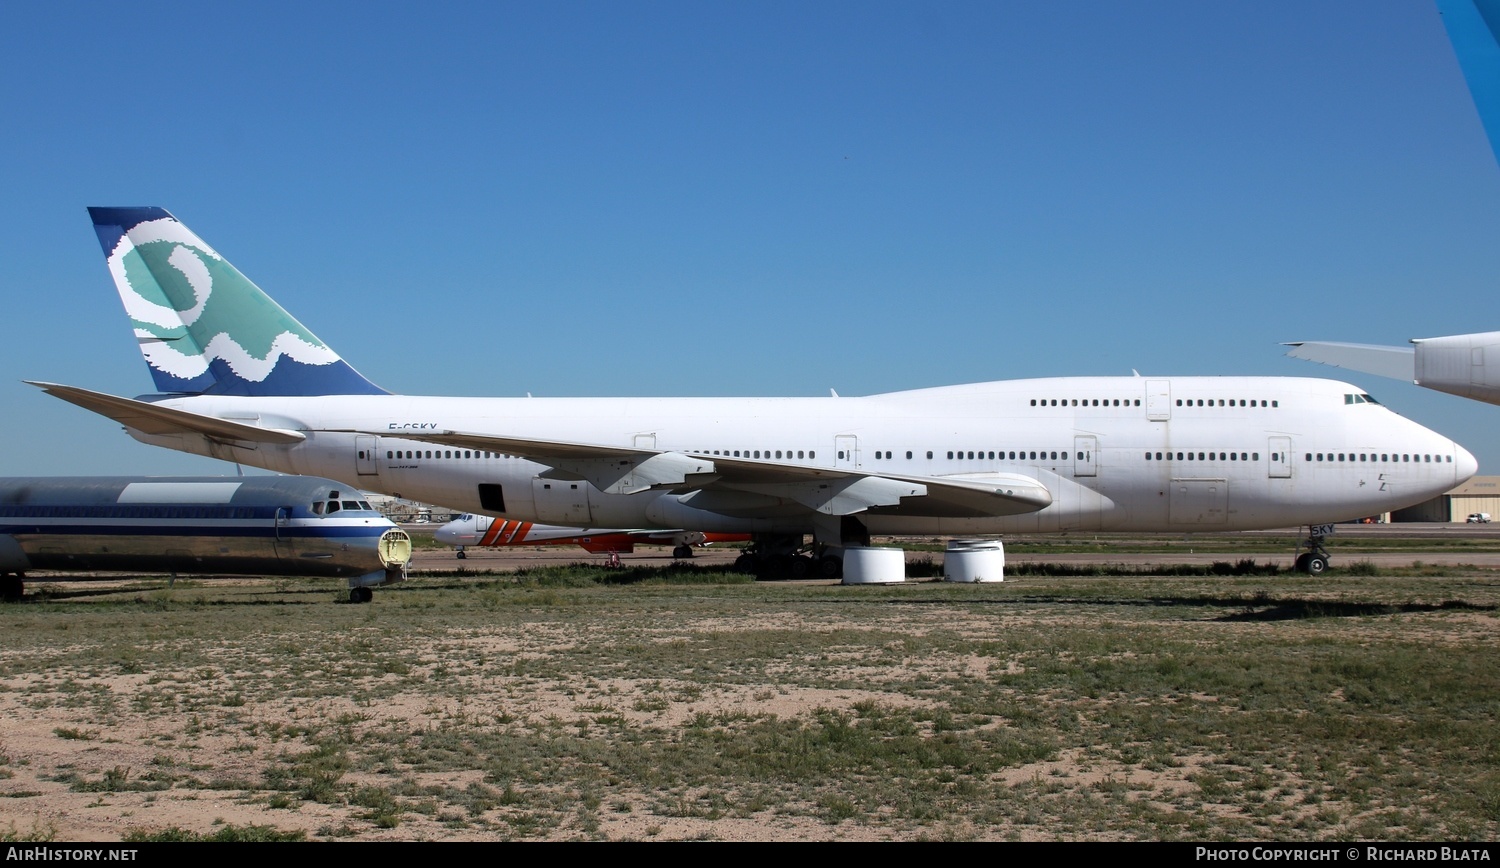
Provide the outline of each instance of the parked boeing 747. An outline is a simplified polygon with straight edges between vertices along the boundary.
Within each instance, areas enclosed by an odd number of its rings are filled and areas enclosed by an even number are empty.
[[[328,576],[348,579],[351,602],[369,602],[372,586],[403,579],[412,549],[409,537],[344,484],[315,477],[101,477],[0,479],[0,591],[9,600],[24,594],[24,573],[34,570],[75,571],[162,571],[218,575]]]
[[[1076,377],[989,382],[855,397],[801,398],[465,398],[395,396],[369,382],[165,209],[90,208],[107,263],[159,392],[134,399],[39,382],[48,393],[116,420],[142,442],[284,472],[331,476],[373,490],[513,520],[565,525],[752,534],[754,554],[778,573],[837,575],[844,546],[867,544],[870,535],[957,535],[1108,530],[1194,532],[1324,525],[1410,506],[1443,493],[1476,473],[1476,461],[1462,446],[1392,412],[1354,386],[1332,380],[1273,377]],[[1319,573],[1328,562],[1316,530],[1299,565]]]

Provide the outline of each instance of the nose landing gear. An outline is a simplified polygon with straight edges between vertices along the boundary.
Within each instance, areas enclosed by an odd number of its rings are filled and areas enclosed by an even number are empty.
[[[1330,564],[1330,557],[1324,546],[1324,542],[1333,532],[1333,525],[1316,525],[1308,527],[1309,535],[1298,543],[1294,566],[1297,571],[1316,576],[1326,572]]]

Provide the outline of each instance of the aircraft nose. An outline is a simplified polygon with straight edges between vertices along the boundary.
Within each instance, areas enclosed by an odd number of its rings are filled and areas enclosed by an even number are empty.
[[[1478,461],[1466,448],[1454,443],[1454,453],[1456,482],[1460,483],[1469,479],[1478,473]]]

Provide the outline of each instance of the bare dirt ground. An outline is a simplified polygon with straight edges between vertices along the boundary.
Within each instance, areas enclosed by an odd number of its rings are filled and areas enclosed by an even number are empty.
[[[532,785],[525,801],[497,782],[494,759],[421,764],[401,753],[450,731],[486,732],[524,725],[597,740],[608,731],[681,727],[706,718],[806,719],[821,712],[856,713],[873,705],[930,714],[934,705],[919,692],[896,692],[891,665],[832,649],[813,662],[865,673],[834,686],[776,685],[774,669],[752,678],[726,677],[702,690],[669,673],[610,678],[607,665],[585,679],[546,669],[560,653],[595,641],[596,622],[500,621],[511,602],[501,594],[479,591],[462,609],[496,613],[493,626],[481,618],[436,632],[419,620],[409,636],[386,625],[393,606],[420,611],[435,604],[379,591],[372,607],[334,606],[326,591],[312,601],[285,579],[213,584],[201,593],[229,597],[221,613],[261,620],[216,633],[213,601],[183,613],[173,591],[129,591],[115,598],[109,585],[66,585],[78,617],[30,618],[24,604],[0,613],[0,627],[29,636],[26,647],[0,647],[0,835],[13,840],[116,841],[128,834],[179,828],[206,835],[225,828],[268,827],[328,839],[389,840],[602,839],[841,840],[1144,837],[1135,832],[1073,834],[1042,822],[993,826],[971,816],[940,818],[925,826],[832,820],[826,804],[747,815],[696,806],[715,801],[710,792],[675,792],[676,809],[648,791],[618,793],[587,809],[589,787]],[[1171,763],[1141,763],[1071,746],[1045,760],[1017,762],[995,773],[992,784],[1015,788],[1048,786],[1107,793],[1124,786],[1166,809],[1202,786],[1208,758],[1178,755]],[[635,610],[626,653],[784,631],[837,633],[848,628],[841,614],[774,606],[750,616]],[[443,550],[419,551],[414,570],[503,570],[529,565],[602,561],[573,547],[472,552],[464,562]],[[978,642],[993,637],[994,621],[964,608],[936,605],[893,610],[887,628],[902,637],[965,630]],[[901,679],[984,681],[1007,672],[993,655],[898,655]],[[1189,552],[1171,555],[1044,555],[1047,562],[1208,562],[1225,556]],[[1381,559],[1399,564],[1452,562],[1500,568],[1500,555],[1407,551]],[[1046,630],[1054,612],[1012,605],[1005,613],[1007,630]],[[144,627],[139,616],[95,614],[90,605],[118,599],[162,611]],[[320,642],[278,622],[310,611],[327,613]],[[1494,648],[1498,623],[1492,614],[1454,613]],[[1101,607],[1094,625],[1105,632],[1138,627]],[[668,564],[665,550],[639,549],[626,563]],[[729,563],[735,550],[700,550],[697,564]],[[1290,565],[1291,552],[1262,551],[1249,556]],[[373,766],[350,758],[366,751],[391,753]],[[1435,641],[1448,641],[1454,620],[1430,628]],[[318,789],[325,777],[341,788],[336,798]],[[1183,700],[1213,705],[1220,698],[1204,695]],[[120,643],[94,631],[121,631]],[[1078,629],[1071,615],[1055,626]]]

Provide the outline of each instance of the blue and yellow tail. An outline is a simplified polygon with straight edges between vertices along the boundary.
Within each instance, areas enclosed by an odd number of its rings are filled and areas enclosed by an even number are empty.
[[[256,396],[306,396],[386,393],[366,379],[165,209],[153,207],[114,208],[94,207],[89,210],[111,273],[159,392],[170,394],[210,394]]]

